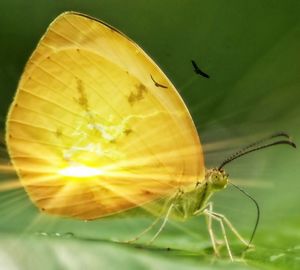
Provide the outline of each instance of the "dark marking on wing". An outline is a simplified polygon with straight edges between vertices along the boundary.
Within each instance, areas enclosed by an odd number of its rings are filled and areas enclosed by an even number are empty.
[[[145,196],[150,195],[152,195],[154,193],[148,190],[142,190],[142,195],[147,195]]]
[[[127,136],[133,132],[134,131],[130,128],[127,128],[122,132]]]
[[[210,76],[202,71],[200,69],[197,64],[194,60],[191,60],[192,64],[194,68],[194,72],[197,74],[202,76],[206,78],[210,78]]]
[[[57,128],[56,131],[56,137],[58,138],[62,138],[60,137],[64,134],[62,134],[62,130],[59,128]]]
[[[135,104],[137,102],[143,99],[145,94],[146,94],[148,90],[147,89],[141,82],[140,84],[136,86],[137,91],[135,92],[132,91],[128,97],[128,101],[131,106]]]
[[[81,80],[77,78],[77,89],[79,96],[79,98],[77,99],[75,99],[82,108],[86,111],[88,111],[89,107],[88,103],[88,99],[84,90],[84,88],[83,84]]]
[[[151,74],[150,75],[150,76],[156,87],[167,88],[168,88],[168,87],[161,84],[155,81]]]

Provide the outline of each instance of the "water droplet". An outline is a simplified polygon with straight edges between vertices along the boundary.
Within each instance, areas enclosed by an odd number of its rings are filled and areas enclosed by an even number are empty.
[[[69,238],[74,237],[74,233],[70,232],[63,233],[55,232],[50,233],[38,231],[38,232],[33,233],[37,236],[41,236],[46,237],[46,236],[57,237]]]
[[[35,235],[40,236],[49,236],[49,234],[45,232],[36,232]]]
[[[69,238],[74,237],[74,233],[70,232],[66,232],[68,233],[64,233],[62,236],[65,238]]]

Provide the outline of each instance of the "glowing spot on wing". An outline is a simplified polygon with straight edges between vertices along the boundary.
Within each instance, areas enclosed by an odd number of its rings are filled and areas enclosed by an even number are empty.
[[[96,176],[104,174],[102,170],[98,168],[94,168],[81,165],[78,166],[73,166],[67,167],[59,171],[59,175],[60,174],[64,176],[75,177],[79,177],[79,178]]]

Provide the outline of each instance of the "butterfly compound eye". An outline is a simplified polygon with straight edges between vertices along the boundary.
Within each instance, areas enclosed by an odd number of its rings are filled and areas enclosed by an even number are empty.
[[[211,177],[211,184],[213,189],[218,190],[222,189],[227,185],[228,181],[227,176],[222,173],[218,171],[217,171],[213,173]]]

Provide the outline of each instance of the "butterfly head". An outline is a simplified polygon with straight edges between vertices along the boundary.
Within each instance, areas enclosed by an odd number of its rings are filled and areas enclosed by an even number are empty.
[[[226,187],[228,183],[228,174],[222,169],[212,168],[214,169],[207,170],[206,175],[206,177],[205,177],[208,184],[212,186],[210,187],[214,190],[220,190]]]

